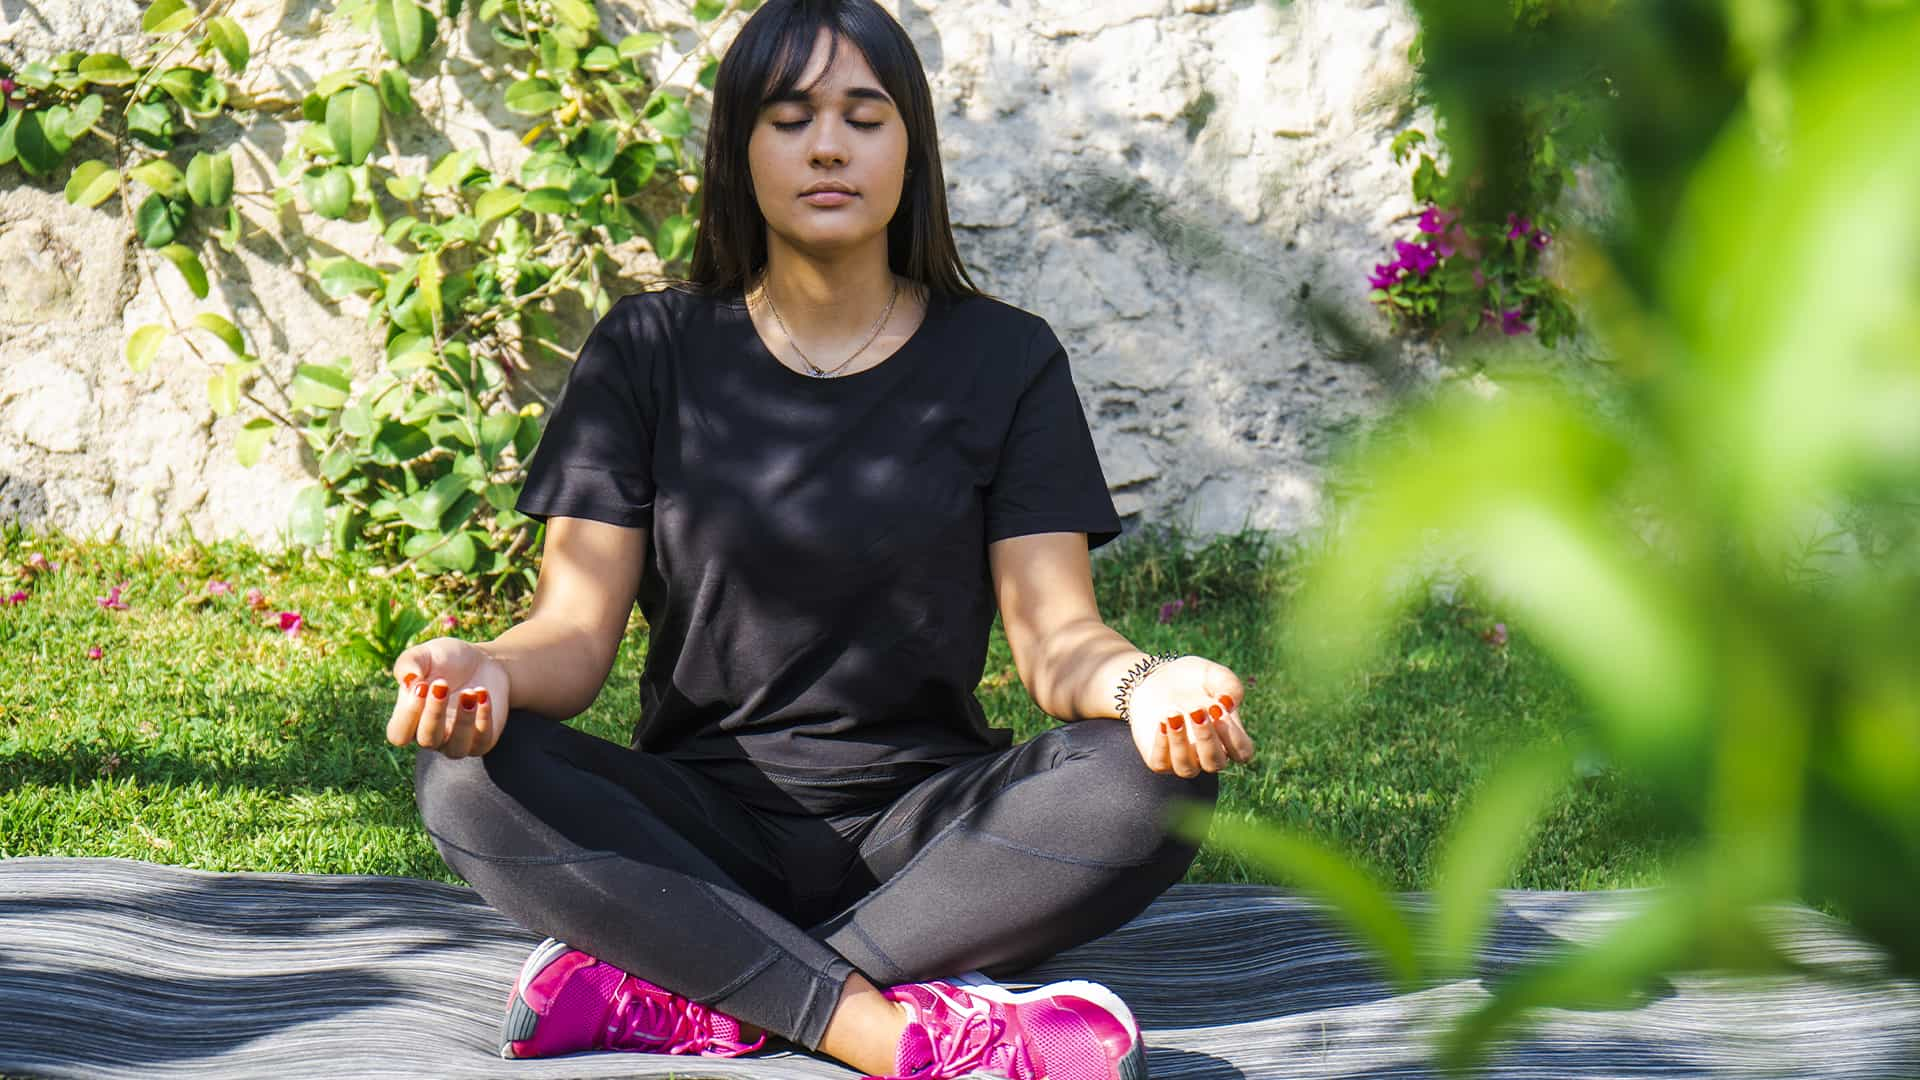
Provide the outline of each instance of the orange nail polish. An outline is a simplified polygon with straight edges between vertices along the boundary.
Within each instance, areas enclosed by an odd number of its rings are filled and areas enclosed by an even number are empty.
[[[447,685],[443,683],[435,683],[431,689],[432,695],[436,700],[444,700],[448,697],[449,689]]]
[[[1235,706],[1235,699],[1230,695],[1219,695],[1219,700],[1222,706],[1228,710],[1232,710]]]
[[[1169,718],[1168,723],[1171,730],[1183,730],[1185,722],[1185,718],[1178,715]]]
[[[428,687],[426,683],[422,682],[415,685],[413,689],[416,697],[424,700],[428,694]]]
[[[1224,714],[1224,710],[1221,706],[1217,705],[1210,706],[1208,711],[1213,719],[1220,719]]]
[[[1195,725],[1205,725],[1208,721],[1208,716],[1206,710],[1194,710],[1190,716]]]
[[[410,689],[419,678],[418,673],[410,672],[403,677],[403,685]]]
[[[1169,722],[1164,720],[1159,723],[1159,730],[1162,735],[1169,733]]]
[[[476,690],[476,696],[477,704],[488,704],[490,701],[489,691],[483,687]]]
[[[476,707],[477,701],[473,692],[468,690],[464,690],[460,692],[458,699],[458,706],[460,710],[467,711],[471,711]]]

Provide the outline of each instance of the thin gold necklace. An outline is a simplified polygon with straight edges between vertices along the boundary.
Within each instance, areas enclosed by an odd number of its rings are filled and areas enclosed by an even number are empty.
[[[764,271],[759,280],[759,293],[766,301],[789,344],[807,366],[809,375],[818,378],[832,378],[863,352],[871,344],[887,321],[895,305],[899,291],[898,278],[894,278],[889,300],[867,339],[853,354],[831,369],[822,369],[808,358],[800,348],[781,317],[767,287],[767,278]]]

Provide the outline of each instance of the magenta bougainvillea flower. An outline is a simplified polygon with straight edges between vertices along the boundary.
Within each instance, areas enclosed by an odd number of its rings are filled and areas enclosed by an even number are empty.
[[[279,628],[288,638],[298,637],[303,628],[304,621],[301,615],[295,612],[278,612]]]
[[[453,614],[448,614],[443,617],[442,622],[445,627],[449,629],[454,629],[457,625],[457,617]]]
[[[1404,241],[1396,241],[1395,246],[1400,265],[1416,276],[1425,277],[1438,263],[1438,259],[1432,250],[1424,244],[1415,244]]]
[[[1533,329],[1524,320],[1524,313],[1521,308],[1502,312],[1502,331],[1509,336],[1513,336],[1530,333]]]
[[[1550,242],[1551,238],[1549,234],[1543,230],[1536,230],[1531,237],[1532,246],[1538,251],[1544,250]]]
[[[1504,622],[1498,622],[1484,635],[1484,639],[1490,644],[1496,647],[1504,647],[1508,641],[1508,632]]]
[[[1164,624],[1171,623],[1185,605],[1184,600],[1176,599],[1160,605],[1158,616],[1158,622]]]
[[[1507,221],[1509,226],[1507,238],[1512,239],[1526,239],[1532,228],[1530,220],[1520,217],[1516,214],[1509,213]]]
[[[86,659],[95,661],[103,659],[103,650],[98,646],[90,647],[86,654]]]
[[[29,593],[23,590],[17,590],[3,599],[0,603],[13,604],[25,603],[29,598]]]
[[[121,594],[127,583],[123,581],[112,586],[108,596],[96,598],[97,602],[103,609],[118,610],[128,610],[129,606],[121,599]]]
[[[1398,280],[1402,267],[1399,262],[1376,265],[1368,280],[1371,287],[1377,289],[1388,289]]]
[[[1446,233],[1459,216],[1457,212],[1440,211],[1436,206],[1429,206],[1419,219],[1417,224],[1420,231],[1433,234]]]

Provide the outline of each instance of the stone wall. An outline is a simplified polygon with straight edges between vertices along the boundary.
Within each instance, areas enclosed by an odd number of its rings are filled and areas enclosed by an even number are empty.
[[[1391,340],[1365,300],[1364,270],[1380,260],[1414,208],[1387,143],[1413,119],[1407,48],[1417,27],[1402,0],[899,0],[889,5],[914,38],[932,81],[960,251],[983,289],[1048,318],[1068,348],[1114,496],[1129,523],[1178,521],[1205,535],[1251,525],[1290,534],[1317,519],[1321,466],[1331,438],[1385,403],[1378,367],[1352,362],[1363,351],[1412,373],[1434,371],[1434,359]],[[296,364],[350,353],[364,373],[378,360],[362,300],[330,301],[287,268],[337,250],[368,257],[365,226],[276,213],[265,198],[242,201],[250,233],[235,255],[208,248],[214,294],[197,302],[172,271],[141,250],[115,199],[88,211],[64,203],[64,173],[30,184],[11,166],[0,175],[0,517],[92,536],[151,541],[188,526],[201,538],[236,536],[277,548],[293,495],[314,473],[312,458],[287,431],[251,470],[235,462],[232,441],[251,411],[217,418],[205,399],[206,364],[172,342],[143,374],[129,370],[121,349],[134,326],[215,309],[242,326],[279,386]],[[236,0],[227,9],[254,41],[255,59],[234,97],[292,104],[284,118],[243,113],[210,124],[205,142],[226,146],[244,123],[234,155],[238,190],[268,192],[275,163],[298,128],[297,98],[322,74],[361,59],[372,37],[327,22],[327,0]],[[502,56],[482,33],[450,40],[451,76],[415,86],[416,99],[461,146],[477,145],[495,173],[517,173],[524,122],[478,91]],[[138,50],[141,3],[134,0],[0,0],[0,54],[17,63],[74,48]],[[700,37],[683,0],[599,2],[608,37],[650,27],[671,33],[663,71]],[[438,132],[396,145],[417,172],[452,145]],[[565,365],[535,374],[528,392],[557,393]],[[627,268],[636,287],[654,266],[636,241]],[[566,332],[583,339],[592,317],[580,312]],[[1363,336],[1336,330],[1342,314]]]

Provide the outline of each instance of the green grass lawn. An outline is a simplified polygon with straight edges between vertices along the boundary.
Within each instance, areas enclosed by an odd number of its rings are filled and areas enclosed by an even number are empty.
[[[205,869],[386,874],[454,881],[418,825],[411,788],[413,750],[389,747],[382,733],[397,691],[387,670],[341,649],[348,635],[371,624],[377,604],[414,604],[436,620],[429,631],[484,641],[511,625],[512,610],[475,607],[421,583],[375,578],[363,559],[260,553],[240,543],[184,541],[151,549],[94,544],[0,527],[0,598],[24,589],[28,599],[0,607],[0,855],[118,856]],[[1400,890],[1428,888],[1436,843],[1488,768],[1507,748],[1577,730],[1579,702],[1516,626],[1504,644],[1486,640],[1498,614],[1437,603],[1406,619],[1394,649],[1330,708],[1310,709],[1276,658],[1274,627],[1283,624],[1293,581],[1290,565],[1254,533],[1186,549],[1174,535],[1140,533],[1115,542],[1095,560],[1103,616],[1143,649],[1197,652],[1233,667],[1251,686],[1243,713],[1259,748],[1257,762],[1224,773],[1223,813],[1292,824],[1360,856]],[[1590,762],[1558,798],[1508,887],[1582,890],[1655,884],[1679,838],[1664,834],[1644,797],[1609,768]],[[576,726],[624,744],[634,714],[646,632],[637,616],[606,688]],[[1027,698],[996,628],[980,695],[992,719],[1026,737],[1051,724]],[[1191,881],[1269,880],[1232,854],[1208,845],[1188,876]],[[37,552],[60,568],[16,583],[13,574]],[[298,612],[305,623],[296,637],[280,631],[279,611]],[[1161,604],[1191,596],[1196,600],[1162,623]],[[99,602],[121,581],[124,611]],[[230,595],[208,594],[214,579],[232,583]],[[250,588],[264,594],[257,612],[244,599]]]

